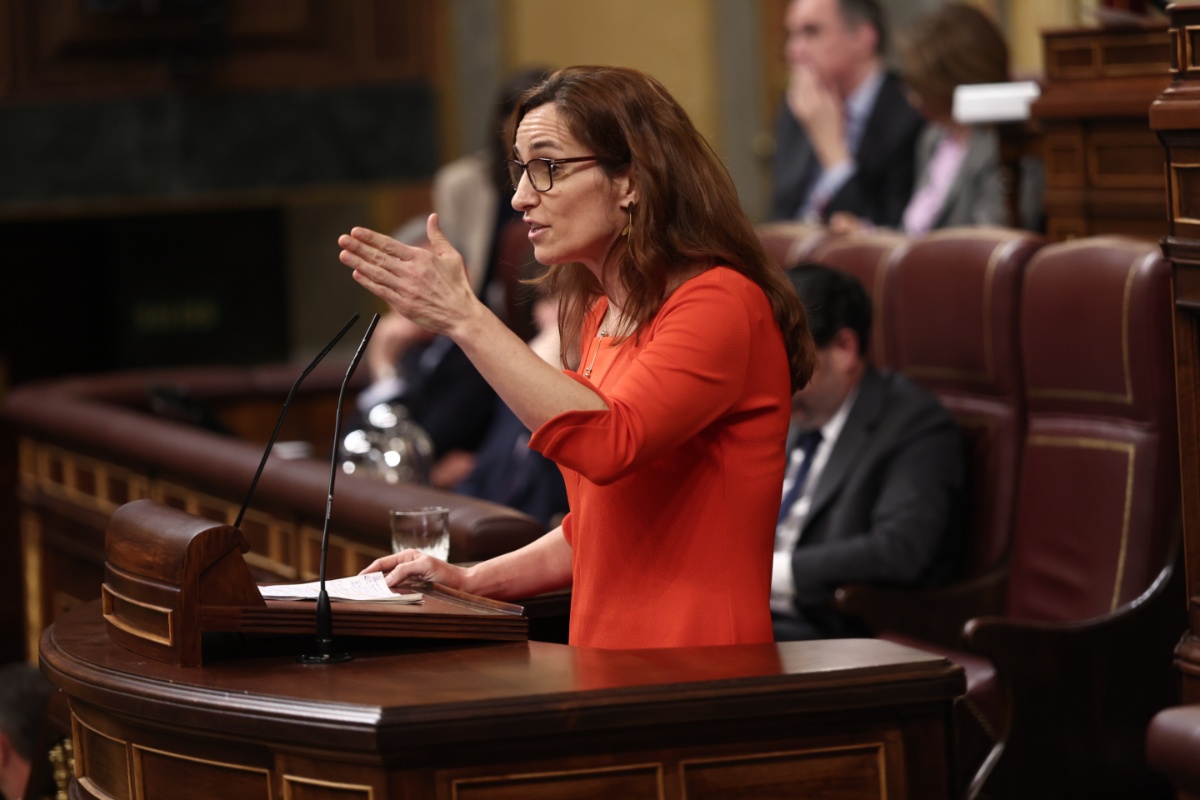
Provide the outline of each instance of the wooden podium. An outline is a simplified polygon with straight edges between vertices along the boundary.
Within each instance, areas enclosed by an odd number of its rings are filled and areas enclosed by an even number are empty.
[[[316,608],[314,602],[264,600],[242,556],[250,546],[240,531],[149,500],[138,500],[120,507],[110,516],[105,541],[106,560],[101,602],[106,631],[114,642],[145,657],[181,666],[198,666],[203,660],[203,634],[220,632],[248,634],[316,636]],[[425,598],[418,604],[366,603],[333,603],[333,632],[338,636],[452,638],[514,641],[527,639],[528,623],[520,607],[432,585],[420,588]]]
[[[880,640],[837,640],[757,645],[614,651],[529,641],[374,640],[384,648],[358,650],[350,663],[314,666],[298,663],[289,643],[257,638],[235,648],[210,647],[202,666],[184,667],[145,658],[106,637],[99,600],[65,613],[44,633],[40,646],[42,671],[68,695],[76,761],[71,796],[75,800],[284,800],[528,800],[612,798],[688,800],[813,797],[847,800],[950,800],[951,706],[965,685],[962,669],[938,656]]]
[[[737,646],[615,651],[522,640],[526,628],[518,608],[432,590],[422,606],[343,604],[335,608],[335,635],[364,631],[393,638],[354,639],[354,660],[336,664],[301,664],[289,636],[214,637],[202,647],[201,634],[213,632],[315,633],[314,604],[263,601],[242,558],[247,543],[238,531],[147,501],[121,506],[109,522],[104,597],[63,614],[45,631],[40,642],[41,670],[68,696],[75,761],[70,796],[75,800],[208,800],[492,800],[569,798],[708,798],[835,797],[850,800],[948,800],[955,795],[951,771],[953,702],[966,688],[962,669],[944,658],[881,640],[841,640]]]

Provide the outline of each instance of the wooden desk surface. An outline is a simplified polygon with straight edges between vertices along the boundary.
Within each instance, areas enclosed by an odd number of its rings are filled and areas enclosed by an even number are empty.
[[[965,690],[961,669],[940,657],[880,640],[844,640],[768,645],[612,652],[538,642],[469,644],[340,642],[357,657],[339,665],[304,666],[294,658],[310,644],[298,638],[253,643],[241,652],[206,653],[204,667],[184,668],[146,660],[108,641],[96,603],[69,612],[45,632],[41,645],[43,671],[70,696],[77,736],[91,731],[118,742],[200,735],[222,743],[269,744],[275,754],[299,748],[401,766],[405,769],[469,766],[463,752],[487,750],[489,763],[507,763],[517,758],[541,760],[618,750],[646,751],[670,743],[714,745],[723,735],[739,740],[820,733],[826,738],[851,724],[850,740],[899,720],[899,729],[922,717],[944,735],[950,700]],[[895,764],[945,763],[943,735],[929,743],[932,755],[914,751],[891,755]]]

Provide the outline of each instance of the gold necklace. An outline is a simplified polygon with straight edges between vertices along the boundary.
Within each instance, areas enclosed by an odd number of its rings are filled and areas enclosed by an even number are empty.
[[[596,339],[596,343],[590,361],[583,373],[584,378],[590,378],[596,358],[603,342],[601,341],[609,334],[606,327],[597,332]]]
[[[611,311],[611,305],[607,308],[601,327],[596,336],[596,343],[589,363],[582,374],[586,378],[590,378],[592,373],[596,358],[601,348],[603,339],[608,336],[608,322]]]

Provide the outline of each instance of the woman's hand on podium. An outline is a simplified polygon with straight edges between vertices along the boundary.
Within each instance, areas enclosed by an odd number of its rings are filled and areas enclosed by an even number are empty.
[[[453,589],[463,589],[467,569],[446,562],[414,549],[407,549],[397,553],[381,557],[370,564],[360,574],[382,571],[389,586],[397,586],[407,581],[434,582]]]
[[[519,549],[479,562],[462,565],[451,564],[416,550],[408,549],[376,559],[359,574],[382,571],[389,586],[396,586],[406,581],[422,581],[433,582],[455,590],[500,600],[518,599],[568,587],[572,584],[573,554],[560,526]]]

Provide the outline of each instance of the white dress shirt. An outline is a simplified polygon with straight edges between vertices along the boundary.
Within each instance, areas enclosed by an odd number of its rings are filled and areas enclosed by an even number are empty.
[[[835,415],[821,428],[822,440],[812,456],[813,462],[805,479],[805,485],[800,496],[777,527],[773,563],[771,593],[771,607],[774,612],[786,615],[795,615],[795,608],[793,602],[795,594],[792,565],[792,555],[799,541],[802,529],[813,499],[813,495],[858,393],[856,388],[845,399]],[[790,455],[781,496],[786,495],[802,463],[803,455],[799,448],[794,448]]]

